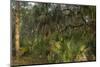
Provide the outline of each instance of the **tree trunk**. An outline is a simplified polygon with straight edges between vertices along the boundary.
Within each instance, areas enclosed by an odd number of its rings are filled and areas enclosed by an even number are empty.
[[[19,55],[19,50],[20,46],[19,41],[19,19],[20,21],[19,16],[19,3],[20,2],[16,1],[16,18],[15,31],[15,42],[16,54],[17,58]]]

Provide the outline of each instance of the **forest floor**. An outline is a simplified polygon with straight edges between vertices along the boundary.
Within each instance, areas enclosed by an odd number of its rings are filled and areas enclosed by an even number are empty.
[[[14,65],[25,65],[38,64],[43,64],[48,63],[47,59],[43,58],[30,57],[26,56],[27,57],[24,56],[22,57],[21,57],[18,59],[17,59],[14,57],[13,57],[11,62],[13,66]]]

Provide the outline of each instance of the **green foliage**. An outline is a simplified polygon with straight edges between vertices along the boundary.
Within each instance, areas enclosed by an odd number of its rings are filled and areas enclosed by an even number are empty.
[[[69,62],[82,61],[95,60],[96,54],[96,38],[95,34],[96,32],[94,28],[96,23],[95,20],[95,15],[96,9],[95,11],[95,6],[82,6],[76,5],[78,6],[72,5],[64,5],[54,4],[42,3],[44,4],[38,3],[34,3],[34,5],[29,6],[29,3],[25,2],[21,2],[20,9],[21,10],[20,13],[20,45],[21,57],[26,57],[26,56],[31,58],[32,63],[44,63],[44,61],[47,63],[54,63],[65,62]],[[85,19],[86,17],[87,16],[90,18]],[[90,20],[87,22],[86,24],[86,20]],[[38,61],[43,60],[40,62]],[[27,55],[24,54],[26,53]],[[29,8],[30,6],[30,10]],[[90,57],[92,58],[89,58]],[[35,61],[37,62],[34,62]]]

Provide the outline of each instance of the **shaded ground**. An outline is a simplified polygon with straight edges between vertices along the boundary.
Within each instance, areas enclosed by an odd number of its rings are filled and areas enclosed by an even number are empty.
[[[38,58],[34,56],[33,58],[31,57],[23,57],[25,56],[22,57],[18,59],[17,60],[14,56],[12,59],[12,64],[15,65],[21,65],[34,64],[39,64],[48,63],[47,59],[45,57],[43,58]]]

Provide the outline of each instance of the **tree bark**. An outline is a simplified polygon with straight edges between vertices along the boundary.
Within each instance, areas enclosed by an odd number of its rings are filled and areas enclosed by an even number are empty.
[[[20,21],[19,14],[19,3],[20,2],[16,1],[16,18],[15,31],[15,42],[16,54],[17,58],[19,55],[19,50],[20,46],[19,41],[19,19]]]

